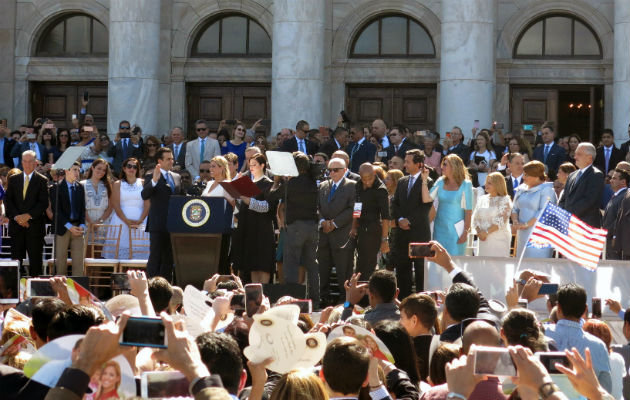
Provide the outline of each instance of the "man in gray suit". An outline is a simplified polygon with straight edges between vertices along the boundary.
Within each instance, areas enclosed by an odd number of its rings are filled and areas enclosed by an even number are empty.
[[[613,196],[605,207],[602,224],[603,228],[608,230],[606,247],[607,251],[607,259],[620,259],[620,256],[613,248],[612,240],[615,235],[615,230],[617,222],[618,213],[629,183],[630,183],[630,175],[624,170],[616,168],[610,180],[610,185],[613,192]]]
[[[170,135],[172,139],[172,143],[168,146],[173,152],[174,160],[173,171],[178,172],[182,170],[186,169],[186,142],[184,141],[184,137],[183,128],[176,126],[170,131]]]
[[[352,227],[353,212],[356,194],[355,189],[356,182],[345,177],[347,166],[344,160],[340,158],[332,158],[328,164],[329,179],[320,184],[318,193],[319,205],[318,211],[319,217],[319,232],[317,256],[320,273],[320,298],[330,301],[330,276],[333,263],[336,269],[339,288],[343,288],[346,280],[350,279],[352,272],[350,259],[353,255],[353,249],[350,242],[350,231]]]
[[[195,124],[195,128],[198,139],[189,141],[186,145],[185,163],[186,169],[190,172],[193,179],[197,179],[199,176],[199,166],[202,161],[211,159],[216,156],[220,156],[221,152],[218,140],[208,137],[209,132],[208,123],[204,120],[198,120]]]

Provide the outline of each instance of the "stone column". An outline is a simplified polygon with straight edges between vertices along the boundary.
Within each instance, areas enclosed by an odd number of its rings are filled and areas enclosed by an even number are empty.
[[[296,123],[302,119],[308,121],[312,128],[324,123],[324,97],[325,17],[325,0],[274,0],[273,5],[272,94],[272,135],[284,128],[295,129]]]
[[[491,127],[493,115],[495,76],[495,50],[494,28],[496,8],[494,0],[442,0],[441,53],[441,65],[439,89],[439,132],[446,132],[456,125],[461,127],[465,136],[469,137],[475,120],[480,120],[480,128]]]
[[[613,129],[615,136],[616,142],[618,146],[627,140],[628,125],[630,121],[630,3],[626,0],[615,0],[614,7],[614,53],[613,76]]]
[[[110,0],[109,53],[108,94],[108,131],[111,135],[118,131],[118,125],[121,120],[128,120],[132,124],[138,124],[145,134],[158,135],[157,119],[159,90],[160,24],[161,2],[157,0]]]

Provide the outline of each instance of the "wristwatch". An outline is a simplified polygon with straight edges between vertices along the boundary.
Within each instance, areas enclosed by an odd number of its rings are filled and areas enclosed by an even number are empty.
[[[345,301],[343,305],[344,309],[353,307],[353,306],[349,301]]]
[[[545,400],[551,396],[551,395],[560,390],[559,387],[552,382],[548,382],[543,384],[539,387],[538,393],[543,400]]]

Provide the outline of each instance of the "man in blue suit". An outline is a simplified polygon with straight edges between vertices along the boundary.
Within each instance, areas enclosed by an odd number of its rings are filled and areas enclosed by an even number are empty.
[[[543,145],[535,148],[533,158],[545,164],[548,170],[548,174],[555,176],[560,165],[567,160],[567,155],[565,150],[554,142],[555,134],[553,128],[547,124],[542,127],[542,135]]]
[[[44,145],[37,143],[37,135],[34,131],[34,127],[28,127],[26,133],[22,135],[18,143],[12,146],[10,157],[20,159],[19,165],[16,167],[22,169],[21,158],[20,158],[25,151],[29,150],[34,151],[36,155],[36,159],[43,163],[47,163],[48,161],[47,151]]]
[[[350,134],[352,140],[346,149],[346,153],[350,156],[349,168],[352,172],[357,173],[361,164],[374,162],[376,151],[376,146],[370,142],[364,137],[364,133],[362,127],[353,127]]]

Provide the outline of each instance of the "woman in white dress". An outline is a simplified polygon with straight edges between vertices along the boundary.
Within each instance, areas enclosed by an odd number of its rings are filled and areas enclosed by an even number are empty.
[[[511,232],[509,224],[509,220],[512,208],[512,203],[508,194],[504,176],[497,172],[493,172],[486,177],[485,188],[486,194],[478,198],[472,217],[472,224],[477,234],[479,241],[478,256],[504,257],[509,257],[511,240]]]
[[[228,193],[224,189],[219,183],[224,181],[229,182],[231,178],[228,162],[224,156],[216,156],[210,160],[210,175],[212,179],[206,185],[206,187],[202,193],[202,196],[209,197],[220,197],[224,198],[234,207],[236,203],[235,199]],[[218,273],[224,275],[231,274],[229,257],[230,245],[230,234],[222,234],[221,249],[219,262]]]
[[[135,158],[127,158],[122,165],[123,169],[122,178],[114,183],[112,193],[111,200],[112,206],[115,212],[112,216],[111,225],[122,225],[118,255],[113,255],[111,250],[105,254],[107,258],[112,258],[129,259],[129,228],[136,227],[141,227],[146,225],[146,218],[149,212],[150,200],[142,200],[141,193],[143,186],[143,180],[139,178],[140,174],[140,162]],[[146,258],[146,254],[141,254],[138,256],[133,255],[133,258]]]
[[[109,199],[112,193],[112,186],[110,180],[110,171],[109,164],[104,159],[95,159],[91,165],[87,173],[87,179],[80,182],[84,186],[85,192],[86,218],[87,224],[107,224],[113,209],[111,206]]]

